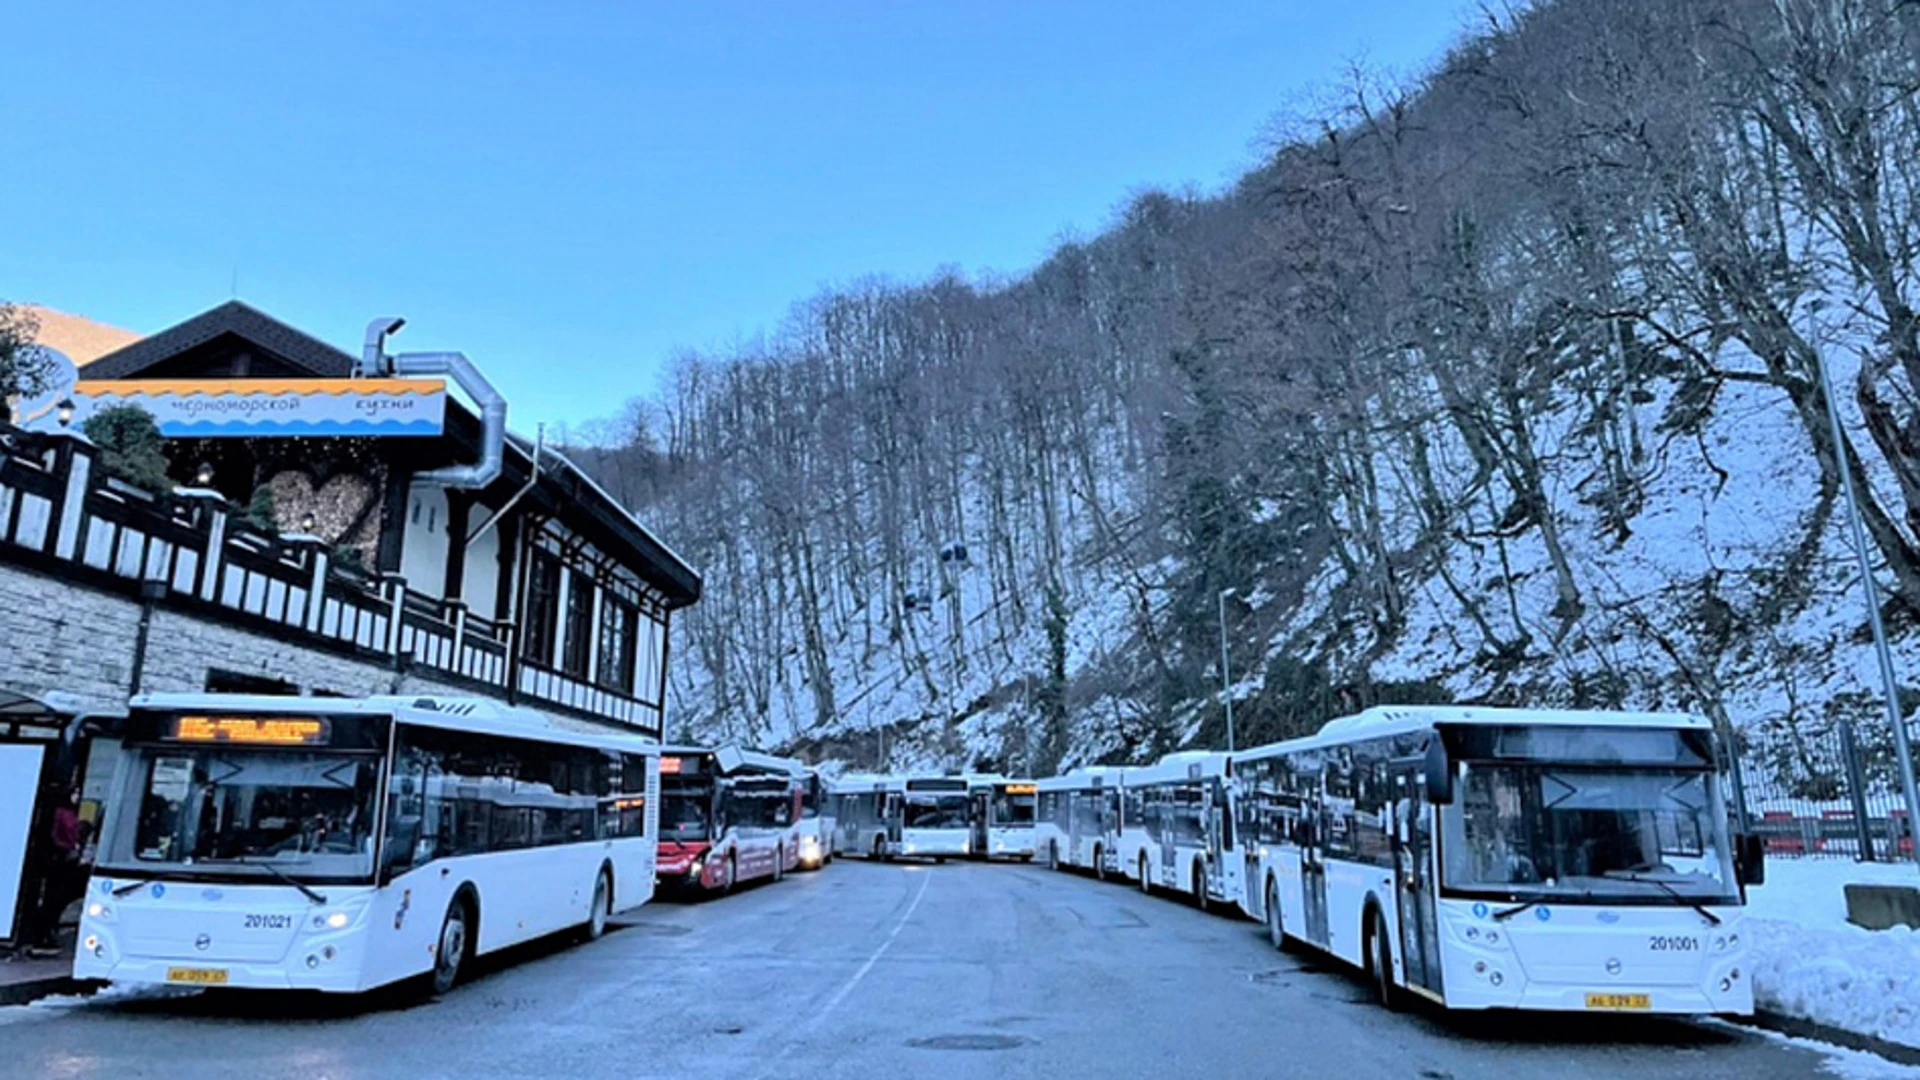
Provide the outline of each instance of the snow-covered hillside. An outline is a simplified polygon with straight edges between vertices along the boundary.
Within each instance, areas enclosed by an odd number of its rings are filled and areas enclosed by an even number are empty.
[[[685,361],[664,396],[637,409],[625,438],[585,462],[706,572],[706,599],[676,621],[669,722],[690,737],[741,739],[860,767],[983,764],[1035,772],[1094,759],[1131,760],[1224,740],[1220,638],[1225,632],[1239,741],[1280,739],[1376,701],[1443,700],[1693,709],[1741,731],[1756,792],[1824,805],[1837,798],[1836,725],[1853,723],[1876,794],[1891,783],[1889,736],[1845,523],[1841,461],[1865,477],[1865,527],[1904,686],[1920,668],[1920,267],[1920,127],[1904,87],[1920,83],[1920,14],[1902,8],[1869,25],[1821,4],[1559,0],[1490,27],[1413,84],[1364,81],[1226,193],[1137,198],[1101,236],[1067,245],[1018,281],[858,285],[804,304],[778,335],[734,354]],[[1818,376],[1832,374],[1843,435],[1837,454]]]

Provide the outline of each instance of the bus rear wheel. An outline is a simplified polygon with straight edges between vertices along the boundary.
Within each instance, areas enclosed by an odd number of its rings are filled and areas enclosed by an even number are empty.
[[[777,849],[772,880],[777,883],[783,880],[785,872],[785,860],[784,847]]]
[[[597,940],[604,935],[611,909],[612,891],[609,872],[603,867],[597,874],[588,919],[583,928],[582,936],[588,941]]]
[[[1058,846],[1056,841],[1049,841],[1047,856],[1047,866],[1050,870],[1057,871],[1061,870]]]
[[[471,918],[466,900],[457,896],[447,911],[439,937],[430,982],[432,993],[437,996],[447,994],[457,985],[465,963],[469,947]]]
[[[1093,863],[1094,875],[1097,880],[1105,881],[1107,877],[1106,873],[1103,847],[1096,845],[1093,854]]]
[[[737,859],[735,854],[729,853],[725,866],[724,877],[717,887],[718,895],[723,897],[731,894],[737,881]]]
[[[1150,895],[1152,891],[1152,882],[1148,872],[1149,868],[1146,856],[1143,852],[1138,859],[1137,867],[1139,884],[1142,892]]]
[[[1195,908],[1202,912],[1208,912],[1210,907],[1205,870],[1202,862],[1197,861],[1193,864],[1192,875],[1192,897]]]

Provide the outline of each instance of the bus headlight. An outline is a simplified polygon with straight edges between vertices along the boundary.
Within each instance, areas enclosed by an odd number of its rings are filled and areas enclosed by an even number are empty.
[[[111,916],[112,912],[110,907],[104,903],[96,901],[89,904],[87,908],[87,915],[92,918],[103,919]]]
[[[337,911],[323,915],[317,914],[312,918],[312,928],[317,929],[343,929],[350,923],[350,916],[345,912]]]
[[[704,868],[704,862],[700,859],[695,859],[690,865],[687,872],[690,877],[696,877],[700,876]]]

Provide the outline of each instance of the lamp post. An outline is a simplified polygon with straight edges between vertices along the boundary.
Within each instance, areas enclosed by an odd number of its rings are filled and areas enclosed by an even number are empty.
[[[1237,593],[1237,589],[1232,587],[1219,591],[1218,597],[1221,656],[1221,673],[1227,735],[1227,749],[1230,754],[1235,750],[1235,735],[1225,611],[1226,600]]]
[[[1809,344],[1827,407],[1834,454],[1846,503],[1850,534],[1857,561],[1863,596],[1867,607],[1880,675],[1882,679],[1886,714],[1893,733],[1910,829],[1914,826],[1920,803],[1917,799],[1913,765],[1902,711],[1898,702],[1897,681],[1881,615],[1878,583],[1873,574],[1850,466],[1845,450],[1837,402],[1823,355],[1813,334],[1815,313],[1821,305],[1817,301],[1808,307]],[[1920,864],[1920,843],[1914,843],[1910,854]],[[1854,784],[1856,805],[1864,798],[1857,779]],[[1870,859],[1871,851],[1862,851]]]

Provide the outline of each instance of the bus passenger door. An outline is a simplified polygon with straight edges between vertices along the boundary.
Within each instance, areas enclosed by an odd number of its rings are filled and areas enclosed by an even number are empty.
[[[884,795],[884,817],[886,841],[893,846],[901,843],[904,814],[905,797],[903,793],[890,791]]]
[[[979,857],[985,857],[989,854],[988,833],[989,794],[985,791],[978,791],[972,794],[970,810],[970,823],[971,849],[973,854]]]
[[[1392,782],[1392,847],[1396,871],[1401,953],[1409,985],[1439,994],[1442,988],[1436,901],[1432,871],[1432,809],[1426,802],[1421,768],[1417,765],[1394,770]]]
[[[1301,823],[1301,876],[1306,940],[1324,949],[1330,945],[1326,866],[1326,809],[1321,793],[1317,791],[1303,802]]]

